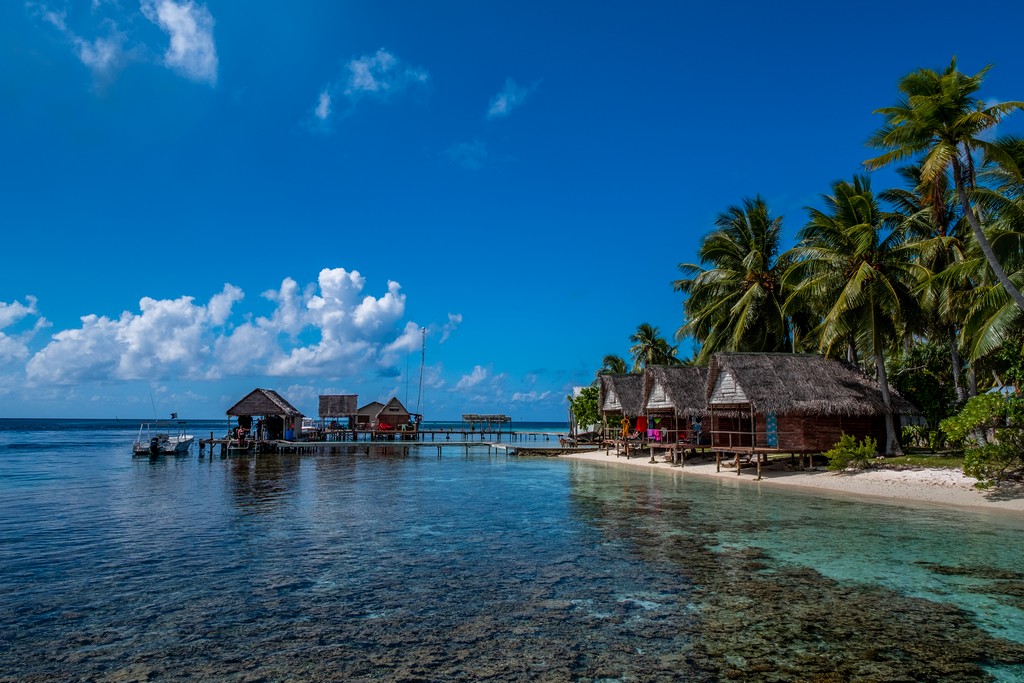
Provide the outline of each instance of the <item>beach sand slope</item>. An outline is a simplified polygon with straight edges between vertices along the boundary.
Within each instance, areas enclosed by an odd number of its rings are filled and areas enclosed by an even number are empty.
[[[1024,489],[1017,487],[988,492],[975,487],[977,480],[957,470],[935,468],[903,469],[872,469],[861,471],[831,472],[822,467],[800,471],[779,462],[762,468],[762,479],[758,481],[755,467],[744,467],[739,475],[724,462],[720,472],[716,472],[716,464],[705,459],[686,464],[681,468],[660,460],[652,465],[646,452],[628,458],[601,450],[564,454],[563,458],[624,466],[666,469],[686,477],[714,478],[723,481],[755,486],[800,488],[828,495],[866,497],[910,504],[925,503],[1024,514]]]

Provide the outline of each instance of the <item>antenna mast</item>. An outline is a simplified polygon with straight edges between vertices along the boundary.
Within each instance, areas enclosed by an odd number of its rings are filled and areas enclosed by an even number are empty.
[[[420,329],[422,338],[421,363],[420,370],[418,396],[416,413],[422,417],[423,384],[423,378],[425,362],[425,346],[426,348],[425,338],[426,328],[424,327]]]

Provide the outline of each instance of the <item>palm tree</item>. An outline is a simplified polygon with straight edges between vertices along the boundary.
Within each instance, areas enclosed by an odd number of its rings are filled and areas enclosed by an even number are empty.
[[[879,193],[879,198],[894,208],[885,221],[894,229],[899,231],[916,260],[927,270],[928,275],[916,290],[923,310],[927,312],[929,332],[944,336],[948,345],[955,396],[960,403],[968,397],[962,379],[962,362],[959,351],[962,322],[966,313],[958,304],[973,285],[970,277],[955,278],[947,269],[964,261],[970,229],[963,220],[957,220],[955,198],[949,189],[946,175],[937,176],[930,182],[921,180],[921,167],[916,165],[899,169],[898,173],[905,181],[909,189],[894,188]]]
[[[605,374],[623,374],[628,372],[627,362],[619,356],[613,354],[609,354],[604,356],[601,369],[597,373],[598,375]]]
[[[630,353],[633,359],[633,371],[636,372],[649,365],[676,365],[680,363],[676,356],[677,347],[672,347],[660,334],[658,328],[647,323],[643,323],[638,326],[636,333],[630,336],[629,341],[634,344],[630,349]]]
[[[1009,273],[1008,277],[1019,290],[1024,283],[1024,158],[1024,138],[1006,137],[993,144],[1001,151],[1000,164],[987,163],[980,174],[986,184],[976,189],[972,194],[989,219],[989,234],[993,251]],[[1024,312],[1009,295],[1007,290],[982,272],[976,276],[977,288],[970,300],[970,310],[966,320],[965,329],[970,359],[977,359],[1000,348],[1016,326],[1024,322]],[[965,269],[982,258],[976,256],[973,262],[965,263]]]
[[[982,150],[989,159],[1000,160],[1003,156],[1000,148],[978,137],[1014,110],[1024,109],[1024,102],[1010,101],[986,107],[981,100],[973,99],[991,65],[970,77],[957,70],[955,57],[948,68],[941,74],[929,69],[920,69],[902,78],[897,84],[902,96],[896,105],[875,110],[886,117],[886,124],[870,137],[869,145],[888,151],[863,163],[871,171],[898,161],[923,155],[921,181],[934,182],[937,177],[951,171],[958,200],[981,250],[998,280],[1020,308],[1024,311],[1024,295],[1008,278],[982,228],[980,220],[969,202],[968,192],[974,188],[975,172],[972,151]]]
[[[673,288],[687,295],[684,305],[685,322],[676,332],[676,341],[691,335],[702,345],[696,361],[703,364],[715,351],[787,351],[792,349],[789,322],[783,312],[782,276],[787,264],[779,258],[781,239],[781,217],[773,217],[765,201],[760,196],[743,200],[743,206],[731,206],[714,220],[716,229],[702,239],[699,254],[701,264],[680,263],[678,267],[685,277],[673,282]]]
[[[911,292],[921,268],[914,264],[902,243],[899,231],[883,231],[883,216],[871,191],[869,178],[857,175],[851,182],[839,181],[832,185],[832,194],[823,197],[827,211],[809,208],[810,220],[798,235],[799,244],[790,252],[795,261],[786,274],[787,281],[795,283],[794,290],[786,303],[786,307],[809,306],[820,312],[821,320],[816,333],[820,350],[830,355],[835,345],[843,346],[853,341],[873,359],[881,394],[886,407],[886,453],[900,453],[892,412],[892,404],[885,362],[886,351],[898,345],[906,329],[906,322],[914,310],[914,299]]]

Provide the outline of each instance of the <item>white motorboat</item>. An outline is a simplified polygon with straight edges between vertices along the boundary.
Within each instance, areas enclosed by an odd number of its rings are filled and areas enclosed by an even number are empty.
[[[174,425],[156,422],[158,423],[143,423],[140,427],[139,433],[132,447],[133,455],[171,455],[187,453],[194,441],[194,436],[187,434],[184,422],[178,422]]]

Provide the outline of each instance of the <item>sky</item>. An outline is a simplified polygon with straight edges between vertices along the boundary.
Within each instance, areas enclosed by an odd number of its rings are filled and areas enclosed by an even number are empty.
[[[629,336],[646,321],[671,340],[682,321],[682,298],[671,287],[720,212],[757,194],[764,197],[792,239],[833,181],[850,178],[873,153],[864,142],[883,120],[873,110],[896,103],[898,78],[918,68],[943,69],[954,55],[967,74],[993,63],[980,96],[992,101],[1024,99],[1024,56],[1017,37],[1024,10],[1011,3],[994,13],[947,2],[779,3],[432,2],[157,0],[11,0],[0,5],[0,229],[4,245],[0,284],[0,417],[217,418],[255,387],[275,389],[304,413],[315,416],[319,394],[359,394],[359,404],[396,397],[427,420],[457,420],[463,413],[504,413],[516,420],[565,420],[571,388],[592,382],[605,354],[629,355]],[[1024,113],[1000,123],[1000,133],[1024,134]],[[872,176],[876,191],[899,184],[892,170]],[[692,354],[691,341],[681,340],[680,356]]]

